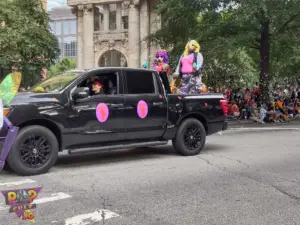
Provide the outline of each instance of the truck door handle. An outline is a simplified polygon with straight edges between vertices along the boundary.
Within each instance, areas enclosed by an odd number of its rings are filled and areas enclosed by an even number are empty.
[[[124,107],[124,104],[111,104],[111,107],[114,108]]]
[[[163,102],[153,102],[153,106],[159,106],[163,105]]]

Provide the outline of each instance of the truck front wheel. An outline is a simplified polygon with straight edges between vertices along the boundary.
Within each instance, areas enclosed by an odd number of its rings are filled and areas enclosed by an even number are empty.
[[[48,129],[46,127],[33,125],[35,126],[29,126],[22,128],[16,138],[13,146],[8,156],[7,161],[8,164],[13,171],[19,175],[23,175],[26,176],[42,174],[47,172],[56,163],[58,156],[59,145],[56,136]]]
[[[206,140],[206,133],[205,129],[203,125],[199,120],[192,118],[188,118],[181,123],[178,129],[175,137],[172,142],[173,144],[174,149],[180,154],[186,156],[190,156],[199,154],[202,149],[204,148]]]

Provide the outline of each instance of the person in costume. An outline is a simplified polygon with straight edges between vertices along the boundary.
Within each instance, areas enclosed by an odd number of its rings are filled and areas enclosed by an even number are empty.
[[[153,66],[156,71],[161,72],[165,72],[168,78],[170,85],[172,81],[171,78],[173,78],[169,75],[171,75],[171,69],[168,63],[168,55],[166,50],[158,50],[156,53],[155,57],[155,61]]]
[[[200,46],[195,40],[191,40],[186,44],[184,53],[183,54],[180,58],[178,65],[176,69],[175,76],[181,78],[182,82],[181,84],[180,91],[181,94],[196,94],[201,93],[202,87],[202,78],[201,71],[203,64],[203,57],[201,53],[200,52]]]
[[[208,91],[207,87],[203,82],[202,84],[202,88],[201,93],[203,94],[208,93]]]
[[[142,68],[148,69],[147,68],[149,67],[148,62],[144,62],[142,66]]]
[[[12,147],[19,130],[19,127],[14,126],[6,116],[4,112],[4,106],[5,106],[9,105],[17,93],[20,86],[22,74],[18,72],[13,72],[10,74],[8,74],[0,84],[0,130],[4,127],[8,130],[4,141],[2,150],[0,156],[0,171],[2,171],[4,167],[8,154]]]

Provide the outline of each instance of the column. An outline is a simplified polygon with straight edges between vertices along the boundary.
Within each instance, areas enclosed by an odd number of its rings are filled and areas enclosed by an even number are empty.
[[[158,13],[151,11],[150,14],[150,34],[153,34],[160,29],[160,15],[159,17]],[[150,46],[150,59],[152,63],[155,57],[155,53],[158,49],[159,51],[160,46],[157,45],[152,43]]]
[[[86,4],[84,8],[84,15],[83,19],[84,23],[84,41],[83,39],[84,47],[84,68],[93,68],[94,66],[94,42],[93,38],[94,34],[94,29],[93,25],[94,25],[93,6],[92,4]]]
[[[150,30],[150,21],[149,8],[148,1],[146,0],[141,3],[140,14],[140,35],[141,51],[140,64],[141,66],[144,62],[148,62],[150,66],[152,63],[153,62],[149,62],[149,46],[148,42],[144,39],[149,36]]]
[[[118,31],[122,30],[122,14],[121,3],[116,3],[116,28]]]
[[[109,31],[109,4],[105,4],[104,6],[103,4],[103,19],[104,27],[104,31],[107,32]]]
[[[78,5],[77,10],[77,68],[82,69],[83,67],[83,5]]]
[[[139,0],[133,0],[129,5],[129,10],[128,21],[129,25],[128,34],[128,67],[139,68],[141,67],[140,62],[140,41],[139,28],[140,24],[139,11]],[[128,1],[124,1],[124,5],[128,5]]]

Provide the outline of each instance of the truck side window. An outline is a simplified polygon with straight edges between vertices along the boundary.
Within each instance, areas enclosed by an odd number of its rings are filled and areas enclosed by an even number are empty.
[[[127,93],[130,94],[155,94],[155,89],[153,77],[152,72],[144,71],[128,71],[126,72],[127,86]]]

